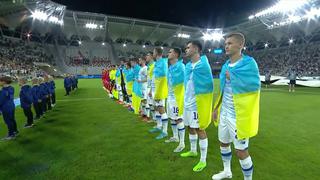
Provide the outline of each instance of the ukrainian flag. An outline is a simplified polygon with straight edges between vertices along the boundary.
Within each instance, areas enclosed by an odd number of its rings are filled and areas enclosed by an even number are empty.
[[[117,84],[121,84],[121,73],[119,67],[116,72],[116,76],[115,74],[116,78],[116,82]]]
[[[162,100],[167,98],[168,94],[168,82],[167,78],[168,70],[168,59],[166,58],[161,58],[157,60],[156,61],[154,67],[153,75],[155,80],[155,92],[154,99],[157,100]]]
[[[126,82],[126,75],[128,70],[126,70],[128,69],[124,67],[123,66],[122,71],[124,82]]]
[[[170,82],[172,87],[173,87],[174,94],[178,107],[178,113],[180,117],[183,113],[184,95],[184,80],[185,66],[182,61],[183,60],[179,60],[178,62],[174,64],[169,66],[169,73],[168,78],[169,76],[169,82]]]
[[[139,76],[139,72],[141,68],[139,65],[137,65],[133,68],[134,80],[133,85],[132,100],[132,104],[134,111],[135,114],[139,114],[139,110],[141,102],[141,100],[143,96],[142,92],[141,83],[138,83]]]
[[[151,80],[153,76],[154,66],[155,63],[153,61],[152,63],[148,63],[147,68],[148,66],[148,79],[150,79]]]
[[[219,98],[221,101],[222,97],[226,79],[226,72],[228,71],[230,75],[231,85],[233,92],[233,96],[236,118],[237,138],[242,139],[249,138],[257,135],[258,131],[259,120],[260,96],[260,83],[259,72],[257,64],[255,60],[251,57],[246,55],[242,55],[242,59],[233,67],[229,67],[230,60],[227,61],[222,68],[220,76],[220,96]],[[221,102],[219,108],[216,104],[215,108],[221,109]],[[218,121],[220,118],[218,116]]]
[[[185,88],[187,83],[187,82],[190,78],[191,72],[193,75],[193,80],[195,91],[197,109],[199,117],[198,116],[200,129],[204,129],[203,130],[207,128],[211,122],[212,113],[213,99],[213,92],[214,88],[213,79],[211,68],[208,60],[206,56],[205,55],[200,57],[200,61],[192,70],[192,63],[190,62],[186,65],[185,80]]]
[[[116,70],[110,70],[109,76],[110,78],[110,80],[115,80],[115,78]]]

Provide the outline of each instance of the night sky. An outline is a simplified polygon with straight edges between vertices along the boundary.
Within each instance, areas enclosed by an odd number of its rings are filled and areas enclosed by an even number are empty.
[[[213,28],[226,27],[240,23],[247,20],[248,16],[258,11],[273,5],[278,0],[198,0],[194,1],[190,0],[134,0],[129,0],[125,1],[119,0],[52,0],[55,2],[66,5],[68,10],[76,10],[81,11],[101,13],[109,15],[113,15],[151,20],[193,26],[209,28]]]

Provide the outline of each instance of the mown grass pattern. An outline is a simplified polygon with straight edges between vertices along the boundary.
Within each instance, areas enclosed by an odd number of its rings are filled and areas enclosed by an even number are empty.
[[[25,119],[20,108],[16,109],[16,116],[21,134],[16,140],[8,142],[0,142],[0,180],[29,179],[69,179],[148,180],[166,180],[211,179],[212,174],[222,170],[222,163],[219,150],[219,143],[217,139],[217,128],[212,125],[208,128],[209,145],[207,167],[202,173],[194,173],[191,168],[198,162],[199,158],[184,159],[172,152],[178,144],[166,144],[162,141],[155,140],[156,135],[147,133],[152,124],[145,124],[135,115],[108,98],[101,86],[100,80],[79,80],[80,88],[69,97],[64,97],[63,80],[56,80],[58,101],[56,107],[37,123],[35,128],[29,129],[22,129]],[[298,88],[295,93],[288,93],[286,87],[273,87],[269,89],[263,89],[261,96],[261,118],[258,136],[250,140],[250,153],[253,158],[255,168],[254,173],[254,179],[261,180],[278,180],[319,179],[320,173],[318,169],[320,161],[319,150],[320,130],[319,132],[320,123],[319,119],[320,89]],[[242,179],[242,174],[238,160],[233,153],[232,165],[233,179]],[[6,135],[7,131],[3,121],[0,121],[0,133],[1,137]],[[190,149],[188,138],[186,134],[186,150]],[[216,81],[215,93],[217,97],[218,83]],[[20,89],[16,87],[16,93]]]

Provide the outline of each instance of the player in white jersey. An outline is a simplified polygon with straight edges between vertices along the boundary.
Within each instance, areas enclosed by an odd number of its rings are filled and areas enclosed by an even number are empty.
[[[150,121],[152,118],[155,122],[156,121],[154,108],[153,105],[153,100],[152,91],[153,93],[155,89],[155,85],[153,80],[152,79],[153,75],[154,63],[153,56],[153,52],[148,52],[146,56],[146,60],[148,69],[147,82],[148,87],[147,88],[148,93],[147,100],[146,108],[148,120],[149,120],[148,122],[153,122],[151,121]]]
[[[161,86],[159,87],[155,87],[155,88],[151,90],[152,95],[153,95],[155,111],[155,115],[157,120],[157,128],[153,128],[153,129],[149,131],[153,133],[156,132],[160,132],[160,133],[156,138],[157,140],[162,139],[168,136],[167,130],[168,124],[168,118],[167,114],[165,110],[165,99],[155,99],[155,92],[156,88],[159,89],[165,90]],[[158,59],[161,62],[163,54],[163,50],[161,48],[157,47],[158,48],[154,48],[153,53],[153,57],[157,63]],[[155,76],[153,76],[152,79],[153,82],[155,82]],[[166,68],[168,67],[164,67],[162,68]],[[161,69],[159,70],[163,70],[165,69]]]
[[[186,51],[186,55],[191,61],[192,72],[189,78],[185,77],[187,83],[185,88],[184,103],[184,112],[183,119],[185,126],[187,126],[189,130],[190,151],[181,154],[181,157],[197,157],[197,142],[199,137],[200,156],[201,155],[199,163],[193,168],[193,171],[198,172],[202,171],[206,166],[207,153],[208,145],[208,140],[207,135],[205,129],[200,129],[199,121],[198,116],[198,110],[196,101],[195,88],[196,88],[193,81],[193,72],[198,64],[201,63],[200,58],[200,54],[202,50],[202,44],[198,41],[191,41],[187,44]]]
[[[251,180],[253,171],[253,164],[250,156],[248,152],[249,143],[249,139],[238,139],[237,136],[236,115],[233,97],[233,90],[231,84],[230,74],[227,70],[226,75],[225,88],[224,86],[222,97],[218,104],[221,104],[220,117],[218,128],[218,136],[220,143],[220,147],[221,155],[223,162],[224,170],[219,173],[213,175],[212,178],[214,180],[227,179],[232,179],[231,164],[231,160],[232,154],[230,144],[233,143],[236,150],[236,154],[238,157],[241,165],[245,180]],[[239,33],[232,33],[227,36],[225,43],[225,47],[226,53],[230,58],[229,68],[235,67],[242,59],[242,50],[245,44],[245,39],[243,35]],[[214,109],[213,114],[213,119],[217,119],[218,115],[218,109]]]
[[[139,72],[138,84],[139,82],[141,85],[141,89],[143,97],[141,101],[141,107],[142,115],[144,119],[142,120],[147,121],[146,116],[147,118],[147,109],[146,111],[147,99],[148,93],[147,88],[148,84],[147,83],[147,74],[148,72],[146,64],[146,59],[145,61],[144,57],[140,57],[142,58],[139,58],[139,63],[141,68]]]
[[[178,108],[178,103],[175,96],[173,84],[174,79],[172,79],[177,77],[175,76],[181,76],[182,82],[181,82],[183,85],[184,75],[184,65],[182,62],[178,62],[178,58],[179,58],[181,54],[181,50],[178,48],[173,48],[169,50],[168,55],[169,62],[171,67],[169,68],[168,79],[168,89],[169,87],[167,102],[167,110],[168,116],[171,120],[171,126],[173,133],[173,137],[165,141],[166,143],[175,142],[179,142],[179,143],[178,147],[173,151],[176,152],[181,152],[185,147],[184,136],[185,138],[185,127],[181,117],[179,115],[179,111],[183,111],[182,110]],[[174,68],[174,66],[179,66],[182,68]],[[183,94],[183,90],[179,93]],[[177,71],[182,71],[180,72],[175,72]],[[177,64],[177,63],[181,63],[182,64]]]

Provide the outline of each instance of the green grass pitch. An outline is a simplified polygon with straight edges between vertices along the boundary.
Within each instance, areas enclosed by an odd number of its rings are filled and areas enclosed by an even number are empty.
[[[16,140],[8,142],[0,142],[0,180],[29,179],[35,180],[40,179],[91,179],[124,180],[168,180],[211,179],[212,174],[222,170],[222,165],[217,137],[217,129],[212,124],[207,130],[209,141],[209,145],[207,161],[208,167],[201,173],[193,173],[192,168],[198,162],[199,158],[184,159],[171,152],[178,144],[166,144],[162,141],[158,141],[154,139],[156,135],[147,133],[152,124],[144,124],[139,118],[108,98],[102,87],[100,79],[94,80],[79,80],[79,89],[69,97],[64,97],[63,80],[57,80],[57,106],[37,123],[35,128],[29,129],[22,129],[25,119],[19,106],[16,111],[16,117],[21,134]],[[315,180],[320,178],[320,154],[320,122],[319,118],[320,112],[320,88],[297,88],[296,93],[287,93],[287,87],[273,87],[267,90],[263,89],[261,95],[261,105],[259,134],[250,140],[249,150],[254,162],[254,180]],[[238,180],[242,179],[242,174],[238,160],[233,153],[232,165],[233,179]],[[0,124],[0,137],[6,136],[7,131],[6,127],[1,119]],[[189,149],[189,142],[186,134],[186,149]],[[16,87],[16,95],[20,89]],[[217,93],[218,82],[215,89]]]

